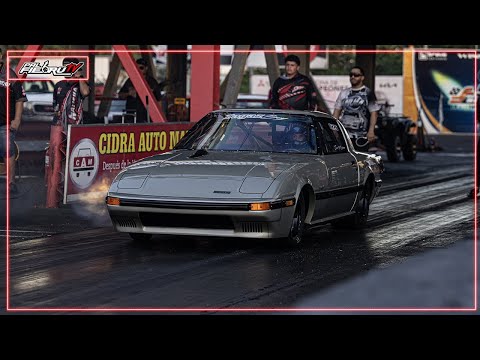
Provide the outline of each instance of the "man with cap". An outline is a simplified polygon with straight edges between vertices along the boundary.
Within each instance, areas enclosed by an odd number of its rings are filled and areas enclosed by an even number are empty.
[[[55,125],[78,124],[82,122],[83,116],[83,101],[90,93],[90,88],[88,84],[85,80],[73,80],[73,78],[78,78],[82,77],[82,72],[83,68],[82,68],[74,74],[73,73],[72,79],[62,80],[56,83],[54,87],[53,98],[53,105],[54,111],[53,124]],[[63,67],[71,63],[78,64],[79,60],[76,58],[65,58],[62,63]]]
[[[136,114],[136,122],[139,123],[151,122],[147,115],[147,110],[137,93],[130,78],[125,81],[125,82],[118,94],[120,99],[126,99],[126,110],[127,114]],[[159,84],[152,76],[148,75],[148,63],[143,57],[136,60],[139,69],[146,80],[156,99],[161,107],[161,90]]]
[[[7,50],[3,44],[0,48],[0,155],[6,164],[8,157],[8,180],[10,193],[15,194],[18,192],[15,182],[15,146],[14,142],[16,133],[20,126],[23,110],[24,103],[27,99],[21,82],[13,80],[18,77],[12,69],[7,68],[6,60]],[[7,141],[9,146],[9,152],[7,155]],[[9,113],[7,116],[7,100],[8,104]],[[7,83],[7,70],[8,72],[9,81]]]
[[[308,110],[316,110],[318,105],[318,99],[312,81],[306,76],[299,73],[300,61],[299,57],[293,54],[287,56],[285,59],[285,74],[279,77],[274,83],[271,90],[270,108],[279,109]]]

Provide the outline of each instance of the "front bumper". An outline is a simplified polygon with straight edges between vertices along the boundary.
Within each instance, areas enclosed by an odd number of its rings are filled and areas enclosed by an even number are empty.
[[[171,201],[167,202],[159,202],[160,206],[136,203],[141,206],[129,205],[106,205],[114,227],[118,232],[157,234],[219,237],[262,238],[280,238],[288,236],[295,206],[285,207],[262,211],[252,211],[245,209],[246,203],[194,202]]]

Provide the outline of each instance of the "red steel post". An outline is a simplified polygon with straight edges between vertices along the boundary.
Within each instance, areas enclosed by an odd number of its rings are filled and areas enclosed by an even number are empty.
[[[193,45],[191,50],[200,50],[206,52],[198,52],[192,51],[191,58],[191,84],[190,117],[190,121],[195,122],[199,120],[209,112],[213,110],[219,109],[220,93],[220,45]]]
[[[19,61],[16,67],[15,72],[17,74],[25,62],[29,62],[34,60],[41,49],[42,49],[43,45],[28,45],[26,49],[25,48],[25,52],[19,60]],[[23,74],[22,77],[25,78],[27,74]]]
[[[64,141],[63,125],[51,125],[50,138],[50,142],[46,156],[46,165],[45,169],[46,173],[46,183],[47,189],[46,204],[46,208],[57,208],[61,200],[61,194],[63,190],[59,188],[63,182],[62,175],[65,171],[65,169],[61,169],[65,151],[61,148],[64,146]]]
[[[156,99],[147,82],[141,73],[135,61],[129,52],[125,52],[129,49],[124,45],[113,45],[113,47],[128,75],[132,82],[137,94],[145,106],[148,107],[149,112],[152,122],[167,122]],[[147,106],[146,100],[147,95],[149,100]]]

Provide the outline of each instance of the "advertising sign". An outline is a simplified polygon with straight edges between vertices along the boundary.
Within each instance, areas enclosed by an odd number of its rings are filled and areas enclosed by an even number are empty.
[[[324,45],[310,45],[310,69],[329,69],[329,59],[328,46]],[[264,50],[264,45],[252,45],[250,50],[252,50],[247,57],[246,68],[267,68],[265,54],[262,50]],[[221,65],[228,66],[228,71],[233,60],[234,55],[234,51],[239,49],[237,45],[220,45],[220,59]],[[285,57],[290,53],[288,45],[274,45],[279,65],[284,67],[285,61]]]
[[[114,178],[121,170],[137,161],[149,156],[170,151],[186,133],[193,123],[148,123],[150,124],[88,125],[69,125],[67,137],[67,146],[66,169],[64,196],[64,203],[80,200],[87,194],[91,196],[104,195]]]
[[[403,80],[402,76],[396,76],[378,75],[375,79],[375,92],[379,102],[387,102],[393,106],[390,112],[402,114],[403,109]],[[314,81],[330,111],[333,112],[334,105],[340,91],[351,86],[348,76],[343,75],[313,75]],[[267,75],[252,75],[250,78],[250,93],[255,94],[268,95],[270,88],[269,79]]]
[[[415,54],[414,68],[415,94],[422,121],[428,133],[449,133],[453,132],[464,133],[474,133],[475,79],[474,68],[475,52],[451,52],[433,51],[431,52],[419,52]]]

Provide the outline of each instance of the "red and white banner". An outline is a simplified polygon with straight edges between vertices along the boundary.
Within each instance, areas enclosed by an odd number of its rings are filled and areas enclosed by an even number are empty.
[[[150,123],[148,124],[130,124],[106,125],[102,124],[82,125],[70,125],[68,129],[64,197],[63,204],[94,197],[105,196],[112,181],[121,170],[137,161],[149,156],[169,151],[173,148],[194,123]]]
[[[403,114],[403,77],[399,75],[377,75],[375,79],[375,92],[379,102],[387,102],[392,106],[391,113]],[[314,75],[313,78],[317,87],[330,111],[333,112],[336,100],[340,91],[351,86],[348,76],[342,75]],[[270,85],[268,75],[252,75],[250,78],[250,94],[268,95],[270,89]]]

